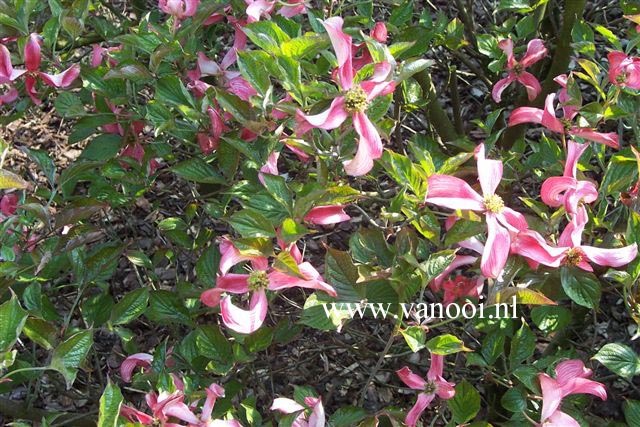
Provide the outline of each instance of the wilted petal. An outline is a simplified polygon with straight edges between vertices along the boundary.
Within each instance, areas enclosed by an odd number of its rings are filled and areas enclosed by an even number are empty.
[[[259,21],[262,16],[269,16],[273,9],[276,1],[256,0],[247,0],[248,7],[246,9],[246,13],[248,17],[247,22],[250,23],[254,22]]]
[[[325,414],[322,402],[319,398],[305,397],[305,403],[312,407],[312,412],[309,417],[308,422],[308,427],[325,427]]]
[[[58,88],[65,88],[71,85],[80,74],[80,66],[77,64],[75,64],[69,68],[61,73],[51,75],[53,74],[41,73],[39,74],[42,79],[47,85]]]
[[[274,150],[269,156],[266,164],[261,167],[259,175],[259,179],[262,184],[265,185],[263,174],[279,175],[277,163],[280,153]]]
[[[498,47],[506,54],[507,58],[507,66],[510,70],[515,65],[516,61],[513,52],[513,41],[509,38],[501,40],[498,44]]]
[[[380,158],[383,150],[382,142],[378,131],[368,118],[365,113],[355,113],[353,116],[353,124],[357,134],[360,136],[357,151],[355,157],[351,160],[344,163],[345,172],[352,176],[360,176],[369,172],[373,166],[373,160]]]
[[[545,107],[542,116],[541,124],[551,130],[557,133],[564,134],[564,126],[562,122],[556,117],[555,112],[555,94],[551,93],[546,97],[545,102]]]
[[[550,177],[543,182],[540,192],[542,201],[549,206],[554,207],[558,207],[562,205],[564,200],[564,193],[568,190],[575,187],[577,185],[577,181],[573,177],[563,176],[561,177],[558,176],[554,177]]]
[[[426,387],[427,383],[424,379],[419,376],[411,371],[411,369],[406,366],[396,372],[396,373],[402,382],[409,387],[415,390],[422,390]]]
[[[492,89],[492,96],[493,100],[497,103],[501,103],[501,98],[503,91],[516,79],[511,73],[505,78],[501,79],[495,83]]]
[[[431,353],[431,360],[430,367],[427,374],[427,378],[432,381],[434,381],[438,378],[442,377],[444,369],[444,356]]]
[[[225,396],[225,390],[219,385],[214,383],[209,386],[206,390],[207,397],[203,406],[200,418],[202,422],[210,420],[211,416],[215,403],[217,399]]]
[[[312,209],[305,215],[304,220],[311,223],[321,225],[329,225],[351,220],[350,216],[344,212],[344,205],[329,205],[327,206],[319,206]]]
[[[0,84],[8,83],[15,80],[26,72],[26,70],[14,70],[11,61],[10,53],[5,46],[0,44]]]
[[[371,37],[375,39],[377,41],[381,43],[386,43],[388,37],[388,33],[385,22],[379,21],[374,26],[374,27],[371,32]]]
[[[608,249],[589,246],[580,246],[580,247],[589,260],[594,263],[601,266],[618,267],[628,264],[636,258],[637,254],[637,246],[635,242],[634,244],[619,248]]]
[[[138,353],[127,357],[120,365],[120,371],[121,377],[126,383],[131,382],[133,372],[137,367],[141,367],[145,368],[150,366],[153,360],[153,356],[149,354],[143,353]]]
[[[32,33],[29,37],[24,49],[24,55],[25,65],[28,71],[35,71],[39,70],[41,63],[41,38],[37,33]]]
[[[535,100],[542,90],[539,82],[536,77],[531,74],[527,72],[523,72],[517,77],[517,81],[524,85],[527,92],[529,101]]]
[[[10,87],[7,92],[1,95],[0,96],[0,107],[1,105],[10,103],[14,101],[19,97],[19,93],[18,90],[13,87]]]
[[[506,263],[511,242],[509,232],[499,224],[496,218],[493,214],[487,214],[486,219],[488,232],[487,239],[481,261],[481,270],[484,276],[490,278],[497,278],[502,271]]]
[[[35,87],[37,83],[37,79],[31,75],[27,75],[25,79],[25,88],[29,96],[33,102],[37,105],[41,105],[43,101],[39,99],[37,91]]]
[[[188,406],[181,401],[182,400],[175,399],[164,406],[163,413],[165,416],[174,417],[191,424],[199,424],[200,421],[196,415],[190,410]]]
[[[303,411],[305,408],[292,399],[284,398],[275,398],[269,410],[281,412],[285,414],[289,414],[301,411]]]
[[[237,96],[241,99],[245,101],[249,101],[251,97],[256,95],[257,91],[242,77],[235,77],[227,80],[226,86],[229,92]]]
[[[618,149],[619,147],[619,138],[617,133],[612,132],[608,133],[604,133],[598,132],[592,129],[586,128],[581,128],[575,127],[571,129],[570,134],[575,137],[579,137],[591,141],[599,143]]]
[[[463,179],[447,175],[435,174],[428,177],[428,193],[425,202],[455,210],[459,209],[466,210],[485,211],[484,199],[476,192]]]
[[[543,41],[540,39],[533,39],[528,43],[527,50],[525,54],[520,61],[520,65],[526,68],[530,66],[544,58],[547,54],[547,50],[544,45]]]
[[[412,408],[408,413],[405,419],[405,424],[409,427],[415,427],[419,418],[420,418],[422,414],[434,399],[435,395],[433,394],[419,393],[418,397],[416,402]]]
[[[579,159],[584,152],[588,146],[587,144],[581,144],[570,140],[567,143],[567,158],[564,169],[564,176],[570,176],[576,179],[577,166]]]
[[[16,213],[19,198],[16,194],[5,194],[0,200],[0,213],[5,216],[10,216]]]
[[[589,204],[592,203],[598,199],[598,192],[594,184],[588,181],[578,181],[574,187],[566,192],[564,199],[565,210],[570,214],[575,214],[578,210],[580,206],[580,203],[585,203]]]
[[[326,19],[323,24],[328,34],[334,49],[338,63],[338,67],[339,83],[343,90],[347,90],[351,89],[353,82],[352,49],[352,38],[342,31],[343,21],[341,17],[336,16]]]
[[[484,144],[479,144],[475,149],[477,164],[478,176],[484,197],[485,196],[493,195],[502,178],[503,170],[503,165],[501,161],[497,160],[490,160],[485,158],[485,149]]]
[[[119,416],[123,417],[132,422],[137,422],[144,425],[153,425],[154,421],[155,421],[153,417],[127,405],[122,405],[120,409]]]
[[[328,130],[334,129],[341,125],[347,118],[348,114],[344,108],[344,97],[341,96],[334,99],[328,109],[321,113],[314,115],[305,115],[301,110],[297,110],[296,117],[298,124],[297,134],[302,135],[312,128],[318,128]]]
[[[447,400],[453,398],[455,395],[455,384],[452,383],[445,380],[441,377],[435,379],[435,381],[437,388],[436,394],[442,399]]]

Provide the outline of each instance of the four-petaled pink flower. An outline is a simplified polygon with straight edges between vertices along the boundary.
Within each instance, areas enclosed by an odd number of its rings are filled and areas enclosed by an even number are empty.
[[[575,126],[572,121],[577,113],[574,109],[570,110],[564,109],[565,117],[562,119],[557,118],[555,114],[555,94],[550,94],[546,97],[544,110],[542,109],[530,107],[520,107],[515,109],[511,114],[509,118],[508,126],[513,126],[525,123],[534,123],[539,124],[556,133],[569,136],[582,138],[587,140],[604,144],[614,148],[619,148],[618,133],[604,133],[598,132],[591,128]]]
[[[579,360],[568,360],[558,364],[555,369],[556,375],[555,379],[544,373],[538,374],[543,400],[540,427],[580,427],[580,424],[573,418],[567,414],[561,411],[560,406],[564,397],[574,394],[591,394],[603,400],[607,400],[607,393],[604,385],[588,378],[593,374],[591,370],[585,367],[583,362]]]
[[[37,106],[43,103],[38,97],[38,93],[35,87],[39,78],[47,85],[58,88],[65,88],[69,86],[73,83],[80,73],[80,66],[76,63],[63,72],[56,74],[50,74],[40,71],[41,61],[41,37],[37,34],[31,33],[24,48],[24,57],[26,70],[19,70],[13,69],[8,49],[4,46],[0,44],[0,84],[11,84],[21,76],[25,75],[25,87],[29,96]],[[0,104],[14,101],[17,97],[17,92],[12,87],[8,93],[1,97]]]
[[[311,414],[307,417],[304,412],[306,408],[295,401],[287,398],[275,398],[270,410],[286,414],[300,413],[299,414],[290,426],[295,427],[325,427],[325,414],[321,399],[316,397],[305,397],[304,402],[311,410]]]
[[[341,17],[333,17],[322,22],[328,33],[335,51],[338,62],[338,83],[344,93],[334,99],[328,110],[316,115],[307,115],[298,109],[297,115],[298,125],[297,133],[301,135],[313,128],[329,130],[339,127],[348,117],[352,118],[354,128],[360,138],[356,155],[352,160],[345,162],[344,166],[345,170],[349,175],[358,176],[368,173],[373,167],[373,160],[380,158],[383,150],[382,141],[377,129],[367,116],[366,111],[370,102],[377,97],[391,94],[395,89],[395,81],[386,81],[392,70],[391,64],[384,62],[376,64],[373,76],[369,80],[358,83],[354,82],[354,75],[352,46],[352,38],[342,31],[343,21]]]
[[[498,278],[506,263],[510,248],[511,238],[510,234],[526,230],[528,226],[524,216],[510,208],[506,207],[502,199],[495,192],[502,178],[503,166],[502,161],[485,159],[484,144],[480,144],[476,150],[477,166],[482,195],[473,190],[470,185],[460,178],[438,174],[431,175],[428,179],[428,192],[425,201],[445,208],[477,211],[485,214],[488,233],[481,261],[481,270],[484,276],[490,278]]]
[[[609,81],[616,86],[627,87],[634,89],[640,89],[640,58],[632,57],[628,56],[622,52],[615,51],[608,54],[609,68]]]
[[[535,76],[524,70],[539,61],[547,55],[547,51],[542,40],[538,39],[533,39],[528,44],[526,54],[517,62],[513,53],[513,43],[511,39],[503,39],[498,45],[500,49],[504,51],[507,56],[506,70],[508,71],[508,76],[496,82],[492,90],[492,96],[495,102],[500,102],[502,93],[512,82],[517,81],[523,85],[526,89],[529,101],[533,101],[542,90],[540,84]]]
[[[120,372],[122,380],[126,382],[131,382],[133,372],[137,367],[141,367],[145,370],[149,368],[153,360],[153,356],[149,354],[145,353],[137,353],[127,357],[121,364],[120,367]]]
[[[444,356],[432,354],[430,367],[428,371],[426,380],[415,374],[406,366],[396,372],[402,382],[412,389],[420,391],[416,403],[408,413],[405,419],[405,424],[410,427],[415,427],[418,420],[437,395],[444,400],[452,398],[455,394],[454,384],[447,381],[443,378]]]
[[[268,305],[266,290],[275,291],[296,287],[321,290],[334,297],[337,296],[335,289],[324,281],[322,277],[310,263],[296,260],[300,276],[294,276],[269,267],[267,258],[259,256],[245,256],[226,238],[220,246],[222,256],[220,262],[220,274],[217,279],[215,288],[210,289],[202,293],[200,298],[203,304],[212,307],[220,306],[223,323],[231,329],[237,332],[247,334],[255,332],[263,323],[266,317]],[[237,294],[244,294],[251,292],[249,310],[244,310],[232,304],[230,295],[221,300],[222,293]],[[241,261],[250,261],[253,270],[248,274],[240,274],[227,272],[231,267]]]

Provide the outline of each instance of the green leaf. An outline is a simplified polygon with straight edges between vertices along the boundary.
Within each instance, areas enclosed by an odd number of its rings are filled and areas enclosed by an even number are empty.
[[[230,342],[223,334],[218,326],[205,326],[197,329],[196,344],[197,350],[200,355],[210,361],[209,366],[213,372],[220,374],[225,374],[233,365],[234,360],[233,355],[233,350]]]
[[[512,370],[521,363],[533,355],[536,344],[536,338],[524,321],[522,326],[516,333],[511,342],[511,346],[509,356],[510,366]]]
[[[562,286],[567,296],[576,303],[585,307],[594,309],[598,307],[601,294],[601,288],[599,280],[593,274],[574,267],[565,267],[561,268],[561,280]]]
[[[65,379],[67,389],[70,389],[74,382],[77,374],[77,370],[87,356],[89,350],[93,344],[93,330],[86,330],[74,334],[54,349],[49,367],[61,373]]]
[[[163,290],[152,291],[149,300],[150,304],[148,309],[146,310],[145,315],[150,321],[166,324],[171,324],[176,322],[187,325],[193,324],[187,309],[184,305],[182,300],[176,293]]]
[[[184,179],[200,183],[217,184],[223,184],[227,182],[225,178],[221,175],[209,164],[198,157],[183,161],[172,167],[171,170]]]
[[[626,345],[615,343],[609,343],[602,347],[593,358],[601,363],[613,372],[622,377],[630,380],[635,376],[640,374],[640,359],[633,349]]]
[[[281,53],[286,57],[297,60],[314,55],[321,50],[327,47],[328,43],[327,38],[321,35],[306,35],[301,37],[297,37],[290,40],[286,41],[280,45]]]
[[[558,331],[563,329],[570,324],[572,317],[571,311],[564,307],[556,306],[540,306],[532,309],[531,314],[531,318],[541,331],[547,335],[550,333]]]
[[[112,383],[110,379],[100,399],[99,415],[98,422],[98,427],[118,427],[118,420],[121,406],[123,402],[123,396],[118,386]]]
[[[168,76],[159,79],[156,85],[156,99],[159,101],[164,102],[178,106],[185,105],[194,108],[193,98],[188,91],[178,76]]]
[[[458,383],[455,388],[455,393],[454,397],[448,400],[447,404],[452,413],[455,423],[459,425],[468,423],[470,421],[476,416],[480,409],[481,400],[479,392],[464,378],[462,382]]]
[[[128,323],[142,315],[146,310],[149,298],[149,292],[147,288],[141,288],[126,294],[113,308],[111,314],[111,323],[114,325],[119,325]]]
[[[422,327],[418,326],[411,326],[407,328],[400,331],[410,349],[415,353],[421,350],[426,347],[426,332]]]
[[[146,254],[141,251],[133,251],[126,254],[127,257],[131,263],[138,267],[151,268],[154,266],[150,258]]]
[[[413,1],[405,1],[403,4],[395,8],[392,12],[388,22],[394,26],[399,27],[411,20],[413,12]]]
[[[526,409],[526,399],[523,393],[520,389],[516,388],[511,388],[502,396],[501,401],[502,406],[509,411],[514,413],[518,413]]]
[[[425,344],[431,353],[444,356],[457,353],[463,351],[467,352],[472,350],[468,349],[470,348],[465,347],[463,341],[454,336],[449,334],[445,334],[431,339]]]
[[[364,297],[362,290],[357,284],[358,276],[358,271],[352,260],[350,255],[346,252],[340,251],[332,248],[328,248],[326,253],[325,262],[325,277],[328,283],[334,287],[337,293],[338,300],[344,302],[360,302]]]
[[[407,187],[417,196],[421,198],[425,196],[427,189],[427,180],[428,176],[420,166],[416,165],[407,157],[397,153],[388,150],[383,153],[382,162],[385,169],[394,180],[399,184]]]
[[[238,66],[243,77],[257,90],[260,95],[264,96],[268,91],[271,84],[269,77],[269,73],[264,65],[266,60],[272,59],[262,51],[238,51]],[[266,58],[262,56],[263,54]]]
[[[363,409],[350,406],[346,407],[342,407],[335,411],[329,419],[330,426],[338,427],[348,427],[356,425],[367,416],[367,412]]]
[[[19,176],[11,172],[4,170],[0,170],[0,190],[13,189],[23,189],[27,188],[29,184]]]
[[[11,349],[17,340],[26,322],[28,313],[21,307],[16,295],[12,293],[11,298],[0,306],[0,353],[3,353]]]
[[[45,320],[37,318],[29,317],[25,323],[23,331],[28,338],[37,344],[41,346],[46,350],[50,350],[54,347],[58,333],[58,329]]]
[[[453,262],[456,256],[456,250],[445,250],[439,252],[433,253],[429,256],[428,260],[420,264],[420,269],[426,274],[425,282],[429,283],[439,275]]]
[[[96,160],[105,161],[114,158],[120,150],[122,142],[122,138],[120,135],[112,134],[103,134],[97,136],[87,144],[80,158],[83,158],[89,160]]]
[[[623,405],[624,415],[628,426],[636,426],[640,425],[640,401],[636,400],[626,400]]]
[[[291,192],[285,181],[284,177],[278,175],[268,174],[263,174],[262,176],[264,183],[266,189],[272,197],[288,210],[290,211],[293,203],[292,198]]]
[[[71,118],[83,116],[87,112],[85,112],[83,104],[78,94],[73,93],[69,92],[62,92],[56,97],[54,105],[57,112],[62,116],[66,118]]]
[[[245,338],[245,344],[248,351],[252,353],[256,353],[267,349],[271,345],[273,338],[273,328],[263,327]]]
[[[264,20],[245,25],[243,29],[251,41],[258,46],[271,54],[280,54],[280,45],[291,39],[274,21]]]
[[[240,234],[246,237],[276,237],[274,226],[261,214],[251,209],[244,209],[234,214],[229,220],[230,225]]]
[[[310,230],[304,226],[295,222],[292,218],[288,218],[283,221],[282,226],[280,232],[282,240],[286,243],[292,243],[297,241],[301,238],[310,233]]]

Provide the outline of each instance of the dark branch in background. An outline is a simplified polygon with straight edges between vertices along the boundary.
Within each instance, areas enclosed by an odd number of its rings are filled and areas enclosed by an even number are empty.
[[[454,121],[456,132],[460,135],[464,134],[464,128],[463,121],[461,116],[462,112],[461,107],[461,103],[458,85],[457,70],[456,66],[450,66],[450,82],[451,98]]]
[[[429,122],[443,141],[453,141],[460,138],[453,124],[447,114],[438,101],[436,92],[430,75],[427,70],[423,70],[414,76],[421,88],[427,104],[425,108],[425,114]]]
[[[571,33],[576,20],[583,15],[586,0],[566,0],[562,21],[562,28],[556,39],[556,47],[550,68],[546,78],[542,85],[542,90],[540,94],[531,104],[532,107],[543,107],[546,96],[557,88],[557,84],[552,80],[558,75],[566,72],[570,62],[572,50],[571,45],[572,38]],[[513,146],[515,142],[524,137],[526,129],[526,125],[518,125],[507,129],[504,133],[500,141],[500,146],[504,149],[509,149]],[[516,103],[517,107],[526,104],[526,96]]]

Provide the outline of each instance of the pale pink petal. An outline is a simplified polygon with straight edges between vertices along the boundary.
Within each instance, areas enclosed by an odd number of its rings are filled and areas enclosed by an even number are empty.
[[[530,123],[541,124],[544,112],[542,109],[530,107],[519,107],[514,110],[509,117],[508,126],[513,126],[525,123]]]
[[[279,271],[275,270],[268,273],[269,283],[269,290],[274,291],[296,287],[311,289],[321,290],[333,297],[337,297],[337,293],[333,287],[325,282],[323,278],[311,264],[307,262],[304,262],[298,265],[298,269],[305,279],[288,275]]]
[[[498,47],[506,54],[507,58],[507,68],[512,69],[516,62],[513,52],[513,41],[509,38],[501,40],[498,44]]]
[[[492,98],[496,103],[500,103],[502,94],[507,87],[516,79],[511,73],[505,78],[501,79],[495,83],[492,89]]]
[[[120,371],[121,377],[126,383],[131,382],[133,372],[137,367],[141,367],[145,368],[150,366],[153,360],[153,356],[149,354],[143,353],[138,353],[127,357],[120,365]]]
[[[544,45],[543,41],[540,39],[533,39],[528,43],[527,50],[525,54],[519,62],[525,68],[530,66],[534,64],[544,58],[547,54],[547,50]]]
[[[245,101],[249,101],[251,97],[256,95],[257,91],[242,77],[236,77],[228,80],[226,86],[229,92],[237,96],[241,99]]]
[[[592,129],[586,128],[581,128],[575,127],[571,129],[570,134],[573,136],[578,137],[599,143],[618,149],[619,147],[619,139],[618,134],[613,132],[609,133],[604,133],[598,132]]]
[[[325,427],[325,415],[324,408],[322,402],[319,398],[311,398],[309,397],[305,399],[305,403],[312,407],[312,412],[309,417],[308,422],[308,427]]]
[[[475,152],[477,163],[478,176],[484,197],[489,196],[494,194],[502,178],[503,170],[503,165],[501,161],[497,160],[490,160],[485,158],[485,149],[484,144],[480,144],[476,147]]]
[[[254,22],[259,21],[262,16],[269,16],[273,9],[276,1],[256,0],[247,0],[248,7],[246,9],[246,13],[248,17],[247,22],[250,23]]]
[[[367,96],[367,101],[370,101],[380,96],[385,96],[391,93],[393,93],[396,87],[396,81],[386,81],[376,82],[372,80],[368,80],[360,83],[361,88],[364,90]]]
[[[339,82],[342,89],[347,90],[351,89],[353,82],[352,49],[352,38],[342,31],[343,21],[341,17],[336,16],[326,19],[323,23],[336,53],[336,57],[338,62],[338,66]]]
[[[13,87],[10,87],[7,92],[1,95],[0,96],[0,107],[1,105],[10,103],[14,101],[19,97],[19,93],[18,90]]]
[[[542,184],[540,192],[542,201],[549,206],[554,207],[558,207],[562,205],[564,200],[564,193],[568,190],[575,187],[577,185],[577,181],[573,177],[563,176],[561,177],[557,176],[548,178]]]
[[[39,73],[40,76],[45,83],[50,86],[58,88],[65,88],[71,85],[80,74],[80,66],[77,64],[75,64],[69,68],[61,73],[55,74]]]
[[[483,255],[481,261],[481,270],[484,276],[490,278],[497,278],[501,273],[506,263],[511,242],[509,232],[499,224],[494,214],[487,214],[486,218],[488,234]]]
[[[555,369],[556,379],[559,385],[563,386],[567,384],[572,380],[576,378],[587,378],[592,375],[592,371],[586,367],[582,361],[578,359],[573,359],[564,361],[558,364]]]
[[[164,415],[177,418],[188,423],[195,424],[199,424],[200,421],[196,415],[190,410],[188,406],[181,401],[176,399],[172,401],[165,405],[163,411]]]
[[[383,147],[380,135],[365,113],[360,112],[353,115],[353,124],[357,134],[360,136],[357,151],[355,157],[351,160],[344,163],[345,172],[352,176],[360,176],[369,172],[373,166],[373,160],[380,158],[382,154]]]
[[[41,63],[41,38],[37,33],[32,33],[29,37],[24,49],[24,55],[25,65],[28,71],[32,71],[33,72],[39,70]]]
[[[278,14],[287,18],[290,18],[297,15],[301,14],[306,13],[306,7],[303,1],[289,0],[288,4],[283,4],[278,12]]]
[[[548,245],[542,236],[536,232],[531,230],[526,232],[520,233],[515,237],[511,245],[512,252],[541,264],[552,267],[558,267],[564,257],[565,250],[562,248],[555,248]]]
[[[564,169],[564,176],[568,176],[576,178],[577,169],[577,165],[579,160],[581,156],[588,147],[588,144],[582,144],[569,140],[567,143],[567,158]]]
[[[305,408],[292,399],[284,398],[275,398],[269,410],[281,412],[285,414],[289,414],[301,411],[303,411]]]
[[[602,400],[607,400],[607,394],[606,387],[602,384],[598,382],[584,378],[577,378],[572,380],[570,384],[570,388],[566,389],[572,394],[590,394],[599,398]]]
[[[551,130],[557,133],[564,134],[564,126],[560,120],[556,117],[555,112],[555,95],[556,94],[552,93],[546,96],[545,103],[545,108],[543,112],[542,117],[541,124]]]
[[[580,246],[581,238],[586,222],[580,221],[569,221],[569,222],[563,231],[558,240],[558,246],[567,248]]]
[[[239,308],[232,304],[230,297],[225,297],[220,304],[223,323],[228,327],[236,332],[246,334],[250,334],[258,330],[263,323],[266,317],[268,307],[268,303],[265,291],[259,290],[252,294],[250,302],[250,310],[244,310]]]
[[[242,427],[242,425],[239,421],[235,420],[211,420],[207,423],[206,427]]]
[[[415,404],[412,408],[407,414],[405,420],[405,424],[409,427],[415,427],[419,419],[424,411],[428,407],[435,397],[435,395],[433,394],[420,393]]]
[[[370,34],[372,38],[381,43],[386,43],[388,37],[388,33],[385,22],[379,21],[374,26]]]
[[[427,374],[427,379],[434,382],[438,378],[442,377],[444,370],[444,356],[435,354],[431,354],[431,360],[430,367]]]
[[[557,381],[548,376],[547,374],[541,373],[538,376],[542,393],[543,401],[542,405],[541,418],[543,421],[549,418],[560,406],[562,398],[561,388]]]
[[[17,70],[13,68],[11,61],[10,52],[5,46],[0,44],[0,84],[8,83],[13,81],[27,72],[26,70]]]
[[[524,215],[510,208],[506,207],[498,214],[496,214],[496,217],[500,223],[502,225],[510,231],[517,233],[518,232],[522,232],[528,230],[528,224]]]
[[[557,410],[547,418],[544,422],[544,427],[580,427],[580,424],[573,418],[567,414],[559,410]]]
[[[202,408],[201,416],[200,417],[201,421],[206,421],[210,420],[211,416],[215,403],[217,399],[225,396],[225,390],[219,385],[214,383],[209,386],[206,390],[207,397],[204,404]]]
[[[214,76],[221,75],[222,71],[220,67],[215,61],[211,60],[202,52],[198,52],[197,69],[202,76]]]
[[[424,390],[427,384],[425,380],[416,374],[413,373],[410,368],[406,366],[396,372],[396,373],[402,382],[409,387],[415,390]]]
[[[341,125],[346,120],[349,115],[344,108],[344,97],[340,96],[333,100],[329,108],[324,112],[314,115],[305,115],[301,110],[297,110],[296,117],[298,124],[297,134],[302,135],[312,128],[318,128],[328,130],[334,129]]]
[[[585,203],[589,204],[592,203],[598,199],[598,192],[594,184],[589,181],[578,181],[574,187],[566,192],[564,199],[565,210],[570,214],[575,214],[578,210],[580,206],[580,203]]]
[[[628,264],[637,257],[637,247],[636,242],[632,244],[624,247],[611,249],[600,248],[589,246],[582,246],[580,247],[589,260],[594,263],[601,266],[618,267]]]
[[[529,101],[535,100],[542,90],[539,82],[536,77],[531,74],[527,72],[522,72],[517,78],[518,82],[525,86],[527,93]]]
[[[319,206],[312,209],[305,215],[304,220],[311,223],[321,225],[329,225],[351,220],[350,216],[344,212],[344,205],[329,205],[327,206]]]
[[[428,193],[425,202],[455,210],[459,209],[466,210],[485,211],[484,199],[476,192],[463,179],[447,175],[435,174],[428,177]]]
[[[265,185],[263,174],[279,175],[277,163],[280,153],[274,150],[269,156],[266,164],[261,167],[260,172],[258,176],[261,183]]]

